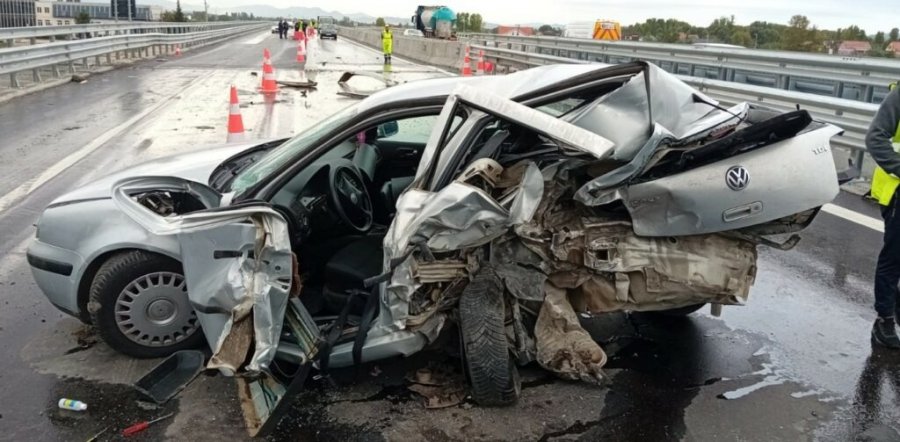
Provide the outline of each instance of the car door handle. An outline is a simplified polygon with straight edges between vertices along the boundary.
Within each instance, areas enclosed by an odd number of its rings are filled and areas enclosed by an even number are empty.
[[[404,158],[416,157],[419,153],[418,150],[410,148],[399,148],[395,150],[397,157]]]

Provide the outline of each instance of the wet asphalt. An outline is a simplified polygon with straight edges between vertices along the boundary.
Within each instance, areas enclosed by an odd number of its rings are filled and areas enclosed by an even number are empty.
[[[786,252],[761,247],[757,282],[745,307],[726,307],[718,319],[704,310],[682,320],[662,320],[645,314],[585,319],[585,326],[601,340],[609,355],[609,386],[597,387],[556,379],[535,367],[524,367],[521,401],[509,408],[481,408],[470,401],[438,410],[424,409],[421,398],[407,389],[406,374],[424,366],[443,366],[459,372],[459,361],[441,349],[333,373],[335,384],[313,379],[272,440],[697,440],[851,440],[900,441],[900,355],[871,350],[869,339],[872,314],[871,282],[881,234],[859,224],[823,212],[805,233],[799,247]],[[0,209],[0,360],[0,440],[84,440],[106,428],[99,440],[118,440],[118,431],[135,421],[176,413],[132,440],[247,439],[233,380],[215,375],[199,377],[175,399],[160,408],[140,401],[130,385],[159,361],[129,359],[110,350],[88,328],[52,307],[33,283],[24,254],[39,212],[57,195],[111,171],[147,160],[225,142],[228,86],[238,86],[247,138],[263,140],[293,135],[352,101],[335,95],[337,78],[346,68],[381,71],[379,54],[342,40],[315,43],[306,66],[321,86],[314,92],[283,89],[276,100],[267,102],[257,93],[263,47],[271,50],[278,79],[303,79],[305,74],[295,60],[296,44],[262,33],[174,58],[150,60],[91,77],[87,83],[65,85],[0,103],[0,195],[12,195]],[[394,79],[406,82],[443,73],[394,59]],[[857,196],[842,192],[835,204],[878,219],[877,207]],[[79,399],[89,404],[87,412],[66,412],[55,407],[60,397]]]

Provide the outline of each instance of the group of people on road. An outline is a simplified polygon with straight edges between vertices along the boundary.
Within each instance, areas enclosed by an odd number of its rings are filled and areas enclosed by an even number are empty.
[[[311,27],[315,27],[315,20],[308,20],[299,19],[294,22],[293,27],[294,33],[303,31],[303,35],[307,35],[307,29]],[[282,18],[277,25],[280,39],[290,39],[289,35],[292,25],[286,20]]]

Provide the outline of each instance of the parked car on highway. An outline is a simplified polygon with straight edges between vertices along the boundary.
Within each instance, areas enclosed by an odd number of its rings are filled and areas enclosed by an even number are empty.
[[[472,397],[483,405],[513,403],[520,393],[516,365],[534,362],[562,377],[599,383],[607,356],[580,326],[576,313],[599,314],[620,311],[654,311],[683,316],[705,305],[743,305],[755,278],[758,244],[786,250],[797,243],[797,235],[839,191],[829,141],[840,129],[811,119],[806,111],[781,112],[745,102],[727,108],[651,64],[543,66],[504,76],[430,79],[392,87],[359,101],[293,138],[258,144],[232,145],[149,162],[113,174],[55,199],[42,214],[27,254],[36,282],[56,307],[94,325],[111,348],[136,357],[158,357],[206,342],[214,354],[207,367],[254,376],[240,379],[246,403],[256,404],[253,435],[271,431],[312,368],[323,370],[417,352],[451,330],[459,330]]]
[[[402,34],[403,36],[416,37],[424,37],[424,35],[421,30],[413,29],[405,29]]]

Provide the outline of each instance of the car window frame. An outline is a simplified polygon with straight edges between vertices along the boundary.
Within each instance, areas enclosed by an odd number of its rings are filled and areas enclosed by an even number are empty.
[[[419,115],[428,115],[432,112],[439,115],[446,97],[437,97],[438,99],[404,101],[392,103],[388,106],[381,106],[364,110],[353,120],[347,124],[337,128],[321,138],[316,142],[317,146],[286,163],[286,165],[268,176],[242,194],[236,197],[235,202],[254,200],[269,201],[294,176],[336,146],[366,128],[392,120]]]

